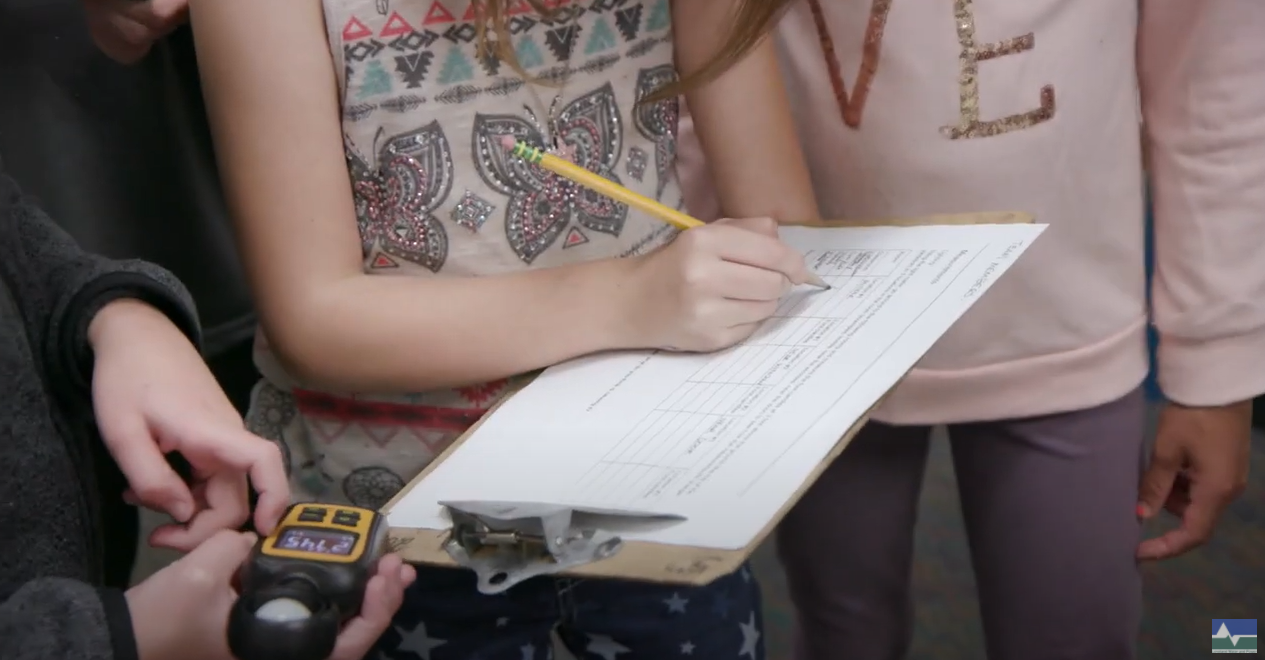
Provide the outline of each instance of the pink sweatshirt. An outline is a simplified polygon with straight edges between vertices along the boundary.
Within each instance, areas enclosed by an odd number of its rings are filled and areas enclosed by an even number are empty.
[[[1138,111],[1147,128],[1156,232],[1156,272],[1150,316],[1160,331],[1159,380],[1169,398],[1187,405],[1222,405],[1265,393],[1265,3],[1261,0],[1141,0],[1103,0],[800,0],[778,28],[788,83],[824,218],[869,219],[977,211],[1022,210],[1051,225],[1039,241],[934,348],[874,416],[892,423],[944,423],[1021,417],[1087,408],[1121,397],[1142,381],[1148,369],[1145,336],[1148,314],[1144,270],[1144,188]],[[707,220],[718,215],[706,168],[687,118],[682,124],[679,169],[691,211]]]

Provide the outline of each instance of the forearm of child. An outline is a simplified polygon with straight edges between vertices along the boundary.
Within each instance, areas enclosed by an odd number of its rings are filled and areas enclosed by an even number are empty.
[[[472,384],[523,373],[603,350],[635,347],[617,303],[620,264],[608,260],[570,267],[543,269],[492,277],[419,278],[351,274],[292,289],[293,294],[278,294],[279,288],[263,282],[259,301],[262,322],[272,347],[293,374],[310,383],[359,392],[419,391]]]
[[[728,217],[772,217],[784,223],[816,220],[819,213],[782,78],[773,36],[765,36],[752,50],[712,82],[688,89],[685,96],[699,141],[707,159],[724,216]],[[682,77],[703,68],[722,47],[734,27],[732,17],[735,0],[673,0],[673,11],[676,63]]]
[[[319,1],[259,4],[251,0],[196,0],[190,5],[200,71],[224,183],[264,331],[276,355],[294,375],[312,384],[353,391],[421,391],[476,382],[530,371],[596,351],[623,347],[626,324],[620,322],[620,263],[608,261],[494,277],[414,277],[365,275],[343,146],[338,90]]]
[[[1198,406],[1222,405],[1247,400],[1265,391],[1265,251],[1265,126],[1265,4],[1255,0],[1207,0],[1191,3],[1145,0],[1141,4],[1139,63],[1144,121],[1149,140],[1149,163],[1156,235],[1156,275],[1153,286],[1154,320],[1161,335],[1158,375],[1167,396],[1179,403]]]
[[[0,274],[12,292],[28,334],[39,345],[45,365],[54,381],[86,394],[91,362],[87,331],[97,312],[112,301],[122,298],[138,298],[162,310],[196,342],[201,341],[196,311],[186,290],[177,279],[164,269],[138,260],[117,261],[86,252],[20,189],[15,181],[5,175],[0,162]]]

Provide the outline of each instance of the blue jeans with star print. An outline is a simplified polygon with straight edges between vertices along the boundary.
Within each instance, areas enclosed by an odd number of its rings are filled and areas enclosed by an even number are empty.
[[[373,660],[550,660],[554,658],[552,632],[577,660],[765,660],[759,588],[748,567],[699,588],[608,580],[536,577],[495,596],[479,594],[472,571],[418,566],[418,579],[411,587],[394,622],[367,657]]]

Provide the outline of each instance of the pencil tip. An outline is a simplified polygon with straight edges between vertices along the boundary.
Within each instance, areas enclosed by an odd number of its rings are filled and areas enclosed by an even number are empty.
[[[814,274],[810,274],[806,282],[804,283],[822,290],[827,290],[831,289],[831,285],[818,275]]]

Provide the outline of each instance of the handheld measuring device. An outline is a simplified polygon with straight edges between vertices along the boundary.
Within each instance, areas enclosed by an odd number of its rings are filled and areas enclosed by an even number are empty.
[[[387,527],[385,517],[376,511],[356,507],[319,504],[292,504],[275,531],[258,542],[240,572],[240,596],[230,615],[228,629],[229,648],[238,660],[325,660],[333,650],[341,625],[359,612],[366,586],[386,548]]]

